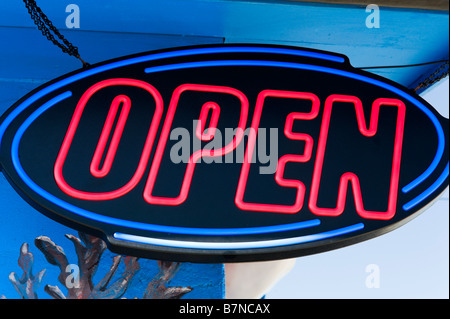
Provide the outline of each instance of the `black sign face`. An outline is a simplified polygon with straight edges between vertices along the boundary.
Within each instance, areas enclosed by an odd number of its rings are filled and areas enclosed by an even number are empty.
[[[352,68],[346,57],[326,52],[279,46],[239,45],[215,45],[150,52],[109,61],[63,76],[35,90],[20,100],[2,116],[0,124],[0,157],[2,170],[19,193],[40,211],[62,223],[103,237],[115,252],[152,258],[199,262],[231,262],[264,260],[295,257],[337,248],[374,237],[398,227],[419,214],[448,187],[448,122],[420,97],[386,79]]]

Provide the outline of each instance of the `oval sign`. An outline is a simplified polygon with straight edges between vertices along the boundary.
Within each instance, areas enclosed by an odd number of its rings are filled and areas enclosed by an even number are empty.
[[[280,46],[240,45],[215,45],[149,52],[104,62],[69,74],[43,85],[20,100],[2,116],[0,128],[1,166],[11,183],[26,200],[42,212],[62,223],[103,237],[113,251],[150,258],[200,262],[231,262],[264,260],[295,257],[342,247],[385,233],[412,219],[441,194],[448,184],[448,121],[417,95],[388,80],[351,67],[346,57],[326,52]]]

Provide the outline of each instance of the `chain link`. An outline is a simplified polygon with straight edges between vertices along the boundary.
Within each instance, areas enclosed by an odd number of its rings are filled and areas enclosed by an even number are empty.
[[[60,48],[63,52],[73,56],[78,59],[82,62],[84,67],[90,66],[89,64],[82,60],[78,51],[78,48],[72,44],[65,38],[36,4],[35,0],[23,0],[24,3],[31,17],[38,28],[47,39]],[[62,43],[57,40],[55,37],[56,36]]]
[[[432,85],[448,75],[449,73],[449,62],[448,60],[441,64],[439,68],[423,81],[420,84],[419,82],[418,86],[413,90],[416,91],[422,88],[426,89]]]

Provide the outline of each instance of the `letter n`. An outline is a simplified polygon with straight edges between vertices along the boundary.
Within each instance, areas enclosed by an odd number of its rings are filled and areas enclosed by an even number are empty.
[[[403,102],[397,99],[393,99],[381,98],[374,101],[372,107],[369,128],[367,128],[362,102],[356,96],[336,95],[332,95],[327,98],[325,103],[323,116],[312,182],[309,206],[310,210],[316,215],[331,216],[338,216],[344,211],[346,202],[348,183],[351,183],[357,213],[363,218],[387,220],[392,218],[396,212],[399,178],[405,115],[405,106]],[[395,133],[392,158],[390,166],[390,177],[388,197],[388,206],[386,211],[371,211],[365,209],[362,197],[359,177],[354,172],[346,172],[342,174],[340,178],[337,202],[337,206],[333,208],[318,207],[319,189],[324,186],[321,182],[324,165],[324,158],[327,163],[334,161],[334,170],[341,169],[346,164],[342,157],[345,155],[346,148],[351,149],[351,157],[357,156],[356,160],[362,162],[361,165],[364,165],[364,159],[378,156],[376,149],[368,154],[362,154],[361,149],[355,149],[354,145],[349,145],[350,141],[358,136],[348,137],[348,140],[342,139],[342,144],[338,145],[333,145],[334,149],[338,149],[342,158],[334,158],[327,157],[327,144],[329,137],[330,120],[333,106],[336,102],[353,103],[355,108],[359,132],[366,137],[373,137],[378,133],[379,121],[380,107],[396,107],[397,118],[395,122]],[[381,174],[388,174],[385,172],[378,172],[376,166],[372,167],[368,165],[364,170],[371,170],[371,174],[376,178]],[[385,202],[381,193],[371,194],[371,196],[378,196],[377,200]],[[336,117],[336,121],[340,117]]]

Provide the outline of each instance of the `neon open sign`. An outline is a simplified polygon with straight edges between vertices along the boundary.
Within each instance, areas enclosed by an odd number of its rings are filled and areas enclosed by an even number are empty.
[[[63,223],[102,236],[114,251],[153,258],[208,262],[231,262],[295,257],[341,247],[382,234],[399,226],[416,216],[448,186],[448,121],[418,96],[390,81],[351,67],[346,57],[325,52],[278,46],[238,45],[215,45],[145,53],[104,62],[59,78],[35,90],[20,100],[3,115],[0,124],[0,155],[2,170],[21,195],[43,213]]]

